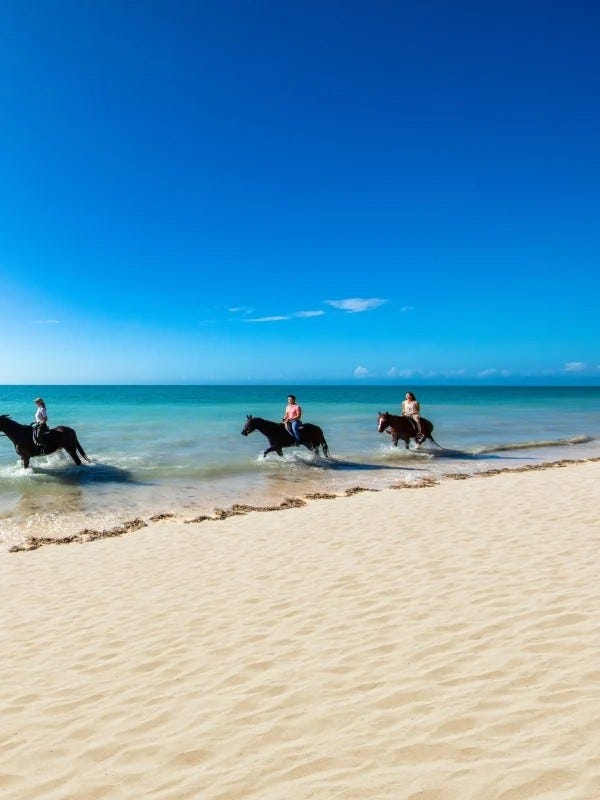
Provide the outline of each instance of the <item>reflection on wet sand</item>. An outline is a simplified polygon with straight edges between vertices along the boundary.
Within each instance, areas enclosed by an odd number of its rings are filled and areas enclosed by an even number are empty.
[[[35,466],[30,469],[34,475],[43,475],[53,479],[53,485],[59,486],[63,484],[80,485],[95,483],[124,483],[141,484],[139,480],[135,478],[130,470],[107,464],[96,463],[80,467],[73,465],[67,465],[63,467],[47,467]]]
[[[83,491],[81,486],[70,484],[60,484],[54,485],[38,483],[34,486],[26,486],[22,488],[21,495],[14,509],[14,513],[24,519],[36,515],[48,515],[69,514],[81,512],[83,508]]]

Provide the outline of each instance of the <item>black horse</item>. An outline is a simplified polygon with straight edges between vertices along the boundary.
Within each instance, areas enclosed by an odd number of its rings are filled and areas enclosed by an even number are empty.
[[[271,452],[276,452],[279,456],[283,455],[282,448],[296,445],[295,439],[287,430],[285,424],[254,417],[248,414],[246,424],[241,432],[244,437],[257,430],[267,437],[270,446],[263,453],[264,458]],[[319,426],[308,423],[303,423],[300,429],[301,444],[318,455],[320,446],[322,447],[324,456],[329,457],[328,446],[322,430]]]
[[[378,411],[378,431],[382,433],[389,429],[392,436],[393,445],[397,446],[399,439],[403,439],[407,450],[409,447],[410,438],[415,439],[417,448],[424,440],[429,439],[440,448],[440,446],[433,438],[432,433],[434,426],[430,421],[423,417],[420,418],[421,432],[419,436],[417,432],[416,424],[409,416],[400,416]]]
[[[22,459],[23,466],[27,468],[32,457],[50,454],[63,447],[77,465],[82,463],[80,456],[90,463],[90,461],[78,440],[75,430],[65,426],[59,426],[49,430],[41,437],[39,445],[34,442],[32,425],[22,425],[11,419],[9,415],[3,414],[0,418],[0,432],[4,433],[12,442],[17,453]]]

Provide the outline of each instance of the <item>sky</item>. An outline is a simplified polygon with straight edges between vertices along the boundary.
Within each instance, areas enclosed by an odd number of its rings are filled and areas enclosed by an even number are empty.
[[[3,0],[0,9],[0,383],[335,383],[600,384],[599,264],[600,248],[600,6],[593,2],[522,2],[286,1],[78,0]]]

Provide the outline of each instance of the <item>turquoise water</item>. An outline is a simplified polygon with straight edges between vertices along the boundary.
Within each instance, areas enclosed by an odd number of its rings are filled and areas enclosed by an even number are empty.
[[[379,487],[432,474],[439,478],[448,472],[480,470],[562,458],[585,458],[600,455],[600,387],[422,387],[416,391],[424,415],[435,424],[434,436],[443,449],[427,446],[418,452],[392,449],[388,435],[376,432],[378,409],[398,413],[405,390],[398,387],[352,386],[242,386],[100,386],[0,387],[0,411],[25,424],[34,418],[33,398],[41,394],[46,400],[51,426],[63,424],[73,427],[93,464],[78,468],[62,453],[33,460],[31,469],[23,470],[9,440],[0,438],[0,540],[12,543],[29,534],[57,534],[89,527],[106,528],[135,516],[170,513],[186,518],[235,502],[262,502],[311,491],[340,491],[356,485]],[[274,454],[260,458],[267,441],[258,431],[246,438],[240,435],[247,414],[280,420],[289,390],[295,393],[304,409],[304,419],[323,427],[333,459],[315,458],[304,448],[286,450],[283,459]]]

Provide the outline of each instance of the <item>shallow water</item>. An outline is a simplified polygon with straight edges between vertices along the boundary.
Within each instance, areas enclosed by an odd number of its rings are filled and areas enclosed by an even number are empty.
[[[352,486],[376,488],[454,473],[511,467],[561,459],[581,459],[600,456],[600,388],[526,388],[422,387],[417,393],[424,415],[435,423],[434,437],[443,447],[439,449],[429,443],[417,451],[392,448],[389,435],[376,432],[378,409],[398,413],[404,392],[395,387],[292,387],[304,409],[304,418],[323,427],[333,458],[314,457],[304,447],[285,450],[283,459],[274,454],[261,458],[268,441],[257,431],[247,438],[239,435],[248,413],[270,419],[280,419],[289,387],[54,387],[0,387],[0,412],[29,423],[33,409],[32,398],[42,393],[48,405],[51,426],[63,424],[73,426],[93,463],[77,468],[63,452],[32,460],[32,469],[23,470],[9,441],[0,439],[0,541],[17,544],[29,535],[63,535],[85,528],[108,528],[135,517],[171,512],[184,519],[238,502],[263,503],[312,492],[339,493]]]

